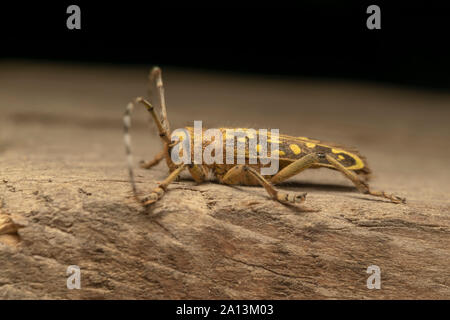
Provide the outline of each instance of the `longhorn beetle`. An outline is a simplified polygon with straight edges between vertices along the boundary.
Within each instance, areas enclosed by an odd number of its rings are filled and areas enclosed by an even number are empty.
[[[157,66],[151,70],[149,78],[151,86],[156,85],[157,92],[161,113],[159,117],[152,104],[146,100],[140,97],[129,103],[126,108],[123,119],[124,127],[124,134],[129,176],[133,193],[136,199],[145,207],[149,206],[157,201],[167,192],[169,184],[176,180],[182,171],[187,169],[194,180],[198,183],[205,181],[207,176],[211,173],[219,183],[233,185],[259,185],[265,188],[270,197],[282,203],[300,203],[304,201],[307,193],[288,193],[275,189],[274,185],[282,182],[308,168],[319,168],[324,167],[339,171],[346,177],[351,180],[358,190],[363,193],[388,199],[394,203],[404,203],[405,199],[385,192],[372,190],[367,183],[369,179],[371,171],[368,166],[366,159],[356,150],[332,143],[328,143],[303,137],[295,137],[284,135],[279,135],[279,148],[278,152],[280,169],[275,175],[263,176],[256,170],[262,167],[262,163],[251,164],[247,152],[244,164],[189,164],[183,163],[176,165],[171,158],[171,151],[176,143],[172,143],[170,127],[168,122],[161,71]],[[144,105],[156,124],[161,139],[163,143],[163,150],[155,156],[153,160],[146,162],[141,162],[141,168],[149,169],[165,159],[170,172],[167,178],[147,195],[142,197],[138,194],[133,171],[130,136],[131,114],[136,103]],[[202,142],[203,149],[211,142]],[[185,127],[189,132],[193,132],[193,127]],[[220,128],[221,133],[227,128]],[[150,96],[153,97],[152,91],[150,88]]]

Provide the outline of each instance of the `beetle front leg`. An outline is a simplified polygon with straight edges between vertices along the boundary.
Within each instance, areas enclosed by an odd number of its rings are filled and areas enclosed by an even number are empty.
[[[154,189],[152,191],[148,196],[146,196],[140,200],[143,206],[148,206],[154,203],[160,199],[165,193],[167,190],[167,186],[175,180],[179,175],[187,166],[186,164],[183,164],[170,173],[169,176]]]
[[[149,161],[140,161],[140,167],[144,169],[149,169],[158,164],[163,158],[164,160],[165,152],[164,150],[163,150],[154,157],[155,158]]]
[[[167,188],[169,184],[176,180],[184,169],[187,167],[191,175],[197,183],[203,182],[205,178],[204,172],[200,166],[196,165],[192,165],[183,164],[170,173],[170,175],[154,189],[152,191],[149,195],[145,197],[140,201],[144,206],[148,206],[154,203],[160,199],[167,192]]]

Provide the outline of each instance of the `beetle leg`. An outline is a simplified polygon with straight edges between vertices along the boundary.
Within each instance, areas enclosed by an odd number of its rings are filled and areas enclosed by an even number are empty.
[[[158,164],[165,157],[165,153],[164,150],[163,150],[154,157],[155,158],[151,160],[146,162],[147,161],[140,161],[140,167],[144,169],[149,169]]]
[[[140,201],[144,206],[148,206],[154,203],[160,199],[167,191],[168,185],[177,179],[182,171],[187,167],[194,180],[198,183],[202,183],[205,179],[205,175],[201,167],[193,164],[189,165],[183,164],[170,173],[168,177],[164,181],[159,184],[159,186],[152,190],[152,192],[141,200]]]
[[[148,206],[154,203],[160,199],[165,193],[169,184],[176,180],[179,175],[187,166],[186,164],[183,164],[170,173],[168,177],[163,181],[159,184],[159,186],[152,190],[152,192],[147,196],[146,196],[140,200],[139,200],[142,204],[144,206]]]
[[[271,184],[277,184],[286,180],[298,174],[309,167],[313,164],[319,162],[319,158],[324,156],[321,154],[313,153],[306,155],[290,164],[281,170],[270,179]]]
[[[190,173],[193,178],[197,183],[201,183],[205,180],[206,176],[206,175],[202,167],[198,165],[192,164],[187,166]]]
[[[370,190],[369,185],[358,177],[355,173],[350,170],[346,169],[342,164],[332,157],[327,154],[325,156],[329,163],[335,168],[342,173],[348,178],[352,181],[359,191],[365,194],[369,194],[375,196],[382,197],[390,200],[395,203],[405,203],[406,199],[395,195],[389,194],[383,191],[378,191]]]
[[[274,199],[281,202],[298,203],[304,202],[306,198],[306,193],[295,194],[276,190],[261,174],[251,167],[244,165],[236,165],[227,172],[222,179],[222,182],[226,184],[239,184],[243,179],[247,179],[247,174],[251,175],[261,186],[265,188],[268,194]]]

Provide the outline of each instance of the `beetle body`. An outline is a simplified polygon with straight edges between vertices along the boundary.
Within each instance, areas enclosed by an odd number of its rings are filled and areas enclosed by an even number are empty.
[[[309,154],[329,154],[343,165],[346,169],[350,170],[359,176],[365,181],[369,181],[371,171],[368,165],[366,158],[360,154],[357,150],[339,145],[305,137],[296,137],[280,134],[277,139],[278,149],[279,169],[282,170],[292,163],[304,157]],[[226,151],[223,149],[223,161],[219,164],[201,164],[206,175],[216,179],[220,182],[225,174],[237,163],[237,150],[234,152],[235,156],[233,163],[227,165],[225,157]],[[219,128],[223,138],[223,142],[221,145],[224,149],[227,143],[227,139],[243,139],[242,137],[230,135],[228,130],[239,131],[245,134],[249,132],[255,132],[257,141],[262,141],[260,135],[264,135],[267,142],[271,143],[272,141],[270,133],[260,133],[260,131],[246,128]],[[319,158],[319,162],[309,165],[310,169],[327,168],[337,170],[325,157]],[[257,170],[264,166],[260,161],[252,164],[249,160],[249,142],[245,141],[245,164]],[[185,127],[186,131],[189,132],[191,149],[191,158],[194,159],[194,127]],[[258,185],[259,183],[254,178],[242,179],[239,184],[246,185]],[[202,150],[214,142],[204,138],[202,133]],[[268,150],[268,156],[272,155],[271,150]],[[272,175],[263,175],[268,179]],[[237,148],[236,142],[234,147]],[[257,148],[261,145],[257,144]],[[171,156],[168,153],[167,157]]]
[[[161,112],[159,117],[151,103],[142,98],[138,98],[134,101],[145,106],[156,124],[163,143],[163,150],[152,160],[141,164],[142,168],[148,169],[165,159],[170,172],[169,176],[163,181],[147,196],[142,197],[138,194],[134,179],[129,130],[131,125],[131,114],[134,103],[128,103],[123,120],[124,124],[124,136],[128,165],[128,169],[133,192],[137,200],[145,206],[151,205],[160,199],[168,190],[168,185],[177,179],[183,170],[188,170],[196,182],[201,183],[211,177],[224,184],[257,185],[264,187],[271,198],[283,203],[297,203],[305,201],[306,193],[296,194],[276,190],[274,186],[310,168],[327,168],[339,171],[352,182],[359,191],[363,193],[387,199],[394,203],[404,203],[406,199],[381,191],[372,190],[367,183],[371,172],[366,160],[357,150],[336,144],[308,138],[279,135],[276,130],[272,137],[272,131],[241,128],[234,129],[226,128],[216,129],[218,140],[209,136],[204,129],[197,130],[193,127],[186,127],[184,131],[189,134],[189,151],[182,148],[184,144],[176,145],[183,140],[173,141],[167,115],[161,74],[161,70],[156,67],[150,72],[150,80],[156,84]],[[265,169],[273,164],[266,161],[276,158],[278,167],[274,173],[267,174]],[[184,157],[180,164],[172,159],[174,149],[178,156],[189,155],[193,162]],[[214,158],[219,161],[202,161],[211,158],[205,156],[206,151],[214,152]],[[234,142],[228,150],[230,139]],[[216,149],[223,153],[216,156]],[[244,135],[235,135],[236,130]],[[198,143],[198,135],[202,137]]]

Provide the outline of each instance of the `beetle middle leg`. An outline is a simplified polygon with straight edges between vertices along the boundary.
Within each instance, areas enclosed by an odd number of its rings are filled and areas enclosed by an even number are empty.
[[[307,193],[288,193],[281,191],[276,190],[261,174],[251,167],[246,165],[237,165],[228,170],[221,180],[223,183],[232,185],[233,184],[245,184],[249,182],[249,177],[251,177],[258,182],[261,186],[265,188],[268,194],[274,199],[280,202],[299,203],[304,202],[306,198]]]

